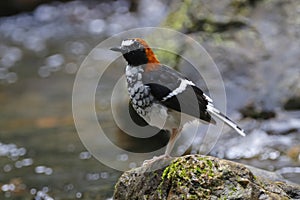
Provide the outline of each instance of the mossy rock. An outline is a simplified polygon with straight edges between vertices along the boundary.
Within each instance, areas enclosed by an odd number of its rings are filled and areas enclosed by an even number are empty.
[[[261,176],[263,170],[259,170],[257,177],[254,172],[256,169],[251,167],[251,171],[247,166],[237,163],[208,156],[194,155],[187,155],[189,156],[180,157],[173,160],[162,160],[123,173],[115,187],[114,199],[178,199],[281,199],[293,199],[300,198],[300,188],[299,186],[281,181],[281,177],[276,175],[265,177]],[[265,174],[271,174],[270,171]],[[270,177],[274,180],[268,180]]]
[[[171,11],[170,13],[162,25],[163,26],[167,27],[187,33],[201,31],[209,33],[219,32],[223,32],[232,29],[244,27],[249,25],[245,19],[249,13],[253,6],[245,1],[242,3],[241,1],[233,0],[216,1],[211,3],[207,3],[207,1],[201,0],[185,0],[181,2],[174,1],[171,7]]]
[[[293,97],[292,97],[285,102],[284,107],[287,110],[300,110],[300,96],[295,96]]]

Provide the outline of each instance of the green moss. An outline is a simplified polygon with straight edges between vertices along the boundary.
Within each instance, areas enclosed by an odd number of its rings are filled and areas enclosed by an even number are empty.
[[[180,58],[178,50],[178,47],[174,44],[170,43],[173,41],[171,41],[164,43],[164,48],[166,49],[157,49],[155,50],[155,54],[156,54],[160,62],[169,66],[175,66],[177,65]],[[175,42],[175,41],[172,42],[176,43]],[[170,51],[167,51],[168,50]]]
[[[180,159],[173,161],[168,167],[167,166],[163,172],[161,179],[162,180],[157,189],[159,195],[163,196],[164,190],[166,188],[163,188],[164,184],[167,180],[166,179],[170,180],[173,179],[177,179],[175,180],[171,180],[175,183],[180,187],[186,187],[183,181],[188,181],[189,179],[187,172],[188,169],[185,168],[181,162],[181,159]]]
[[[234,10],[234,13],[237,14],[244,16],[249,14],[250,11],[254,8],[258,1],[259,2],[258,0],[232,0],[231,5],[231,6]]]
[[[178,159],[172,162],[163,172],[162,177],[162,181],[159,186],[158,189],[159,194],[162,195],[164,191],[163,188],[165,182],[170,180],[176,190],[181,191],[188,191],[193,194],[188,197],[186,195],[183,199],[191,199],[208,198],[212,192],[210,187],[216,185],[216,189],[219,185],[219,183],[217,180],[220,175],[215,173],[217,170],[215,165],[213,161],[208,158],[204,157],[197,157],[198,160],[195,165],[195,160],[188,160]],[[190,189],[192,188],[196,188],[196,190],[191,192]]]
[[[172,177],[176,174],[176,171],[179,164],[179,162],[172,162],[164,171],[162,175],[162,180],[164,180],[166,178],[170,179]]]
[[[198,173],[203,174],[201,175],[206,175],[208,177],[214,177],[215,175],[214,171],[216,170],[216,167],[211,160],[204,157],[199,157],[198,160],[202,161],[202,164],[201,165],[196,167],[195,172]]]
[[[253,175],[253,179],[256,180],[257,180],[257,176]]]
[[[191,4],[191,0],[184,0],[182,4],[178,5],[175,5],[176,9],[174,9],[174,12],[171,12],[166,20],[163,24],[165,24],[165,26],[167,26],[176,30],[181,30],[185,27],[189,27],[192,26],[192,23],[187,14],[190,6]]]
[[[197,200],[198,198],[198,196],[196,195],[189,195],[187,198],[191,200],[195,200],[193,199]]]

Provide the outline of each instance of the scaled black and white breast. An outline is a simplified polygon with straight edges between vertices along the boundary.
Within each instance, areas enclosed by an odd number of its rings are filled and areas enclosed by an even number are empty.
[[[133,107],[139,115],[145,116],[150,110],[150,107],[152,103],[153,99],[153,97],[150,93],[150,88],[142,83],[142,74],[144,70],[143,68],[139,67],[135,67],[127,66],[126,69],[126,75],[128,91],[131,101]]]

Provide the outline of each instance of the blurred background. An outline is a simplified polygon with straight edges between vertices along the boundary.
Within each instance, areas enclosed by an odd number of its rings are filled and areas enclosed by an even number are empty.
[[[79,0],[75,1],[29,0],[1,0],[0,5],[0,154],[0,199],[107,199],[112,197],[114,185],[121,173],[103,165],[90,155],[82,144],[78,136],[74,125],[71,107],[73,82],[77,71],[84,58],[99,43],[112,35],[132,28],[152,26],[167,27],[187,34],[204,46],[216,63],[222,75],[226,87],[228,114],[246,130],[248,137],[242,138],[230,133],[223,134],[209,155],[237,161],[282,174],[286,179],[300,184],[300,23],[300,2],[296,0],[225,0],[221,2],[217,0],[186,0],[182,1],[144,0]],[[169,138],[160,133],[151,141],[133,140],[114,126],[113,122],[105,121],[116,140],[122,141],[123,147],[132,151],[148,151],[143,147],[153,144],[158,148],[165,144]],[[100,99],[102,94],[98,94],[97,106],[99,119],[106,113],[110,113],[109,103]],[[126,155],[119,155],[119,161],[126,160]],[[124,69],[115,68],[119,74]],[[192,147],[189,152],[196,153]]]

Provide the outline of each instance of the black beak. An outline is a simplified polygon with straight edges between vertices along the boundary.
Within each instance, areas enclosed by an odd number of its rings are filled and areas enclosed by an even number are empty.
[[[120,52],[122,53],[123,51],[121,47],[120,46],[118,47],[114,47],[110,48],[110,50]]]

